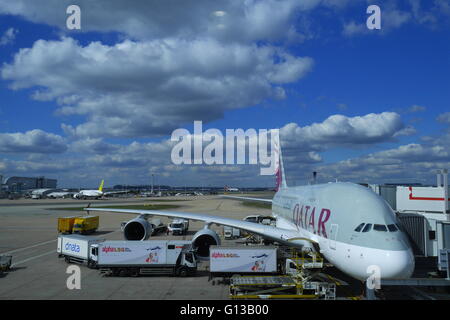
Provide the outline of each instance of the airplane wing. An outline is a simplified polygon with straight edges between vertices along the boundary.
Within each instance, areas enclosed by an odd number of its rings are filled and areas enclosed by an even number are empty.
[[[265,238],[292,245],[292,240],[298,240],[299,234],[296,230],[292,230],[279,228],[245,221],[217,216],[202,214],[204,213],[194,213],[171,211],[145,210],[124,209],[102,208],[85,208],[84,211],[90,211],[113,212],[134,214],[148,216],[162,216],[176,218],[181,218],[199,221],[203,221],[207,224],[213,224],[229,226],[237,228],[260,235]]]
[[[272,199],[257,198],[247,197],[232,196],[224,195],[219,196],[221,197],[230,199],[241,200],[250,201],[261,202],[268,203],[272,203]]]

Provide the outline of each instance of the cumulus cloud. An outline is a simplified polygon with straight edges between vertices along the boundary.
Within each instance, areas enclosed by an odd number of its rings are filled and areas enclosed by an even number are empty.
[[[310,10],[320,4],[321,0],[306,0],[302,1],[290,0],[283,1],[271,0],[263,1],[249,0],[245,1],[237,0],[220,0],[216,1],[202,0],[188,0],[184,1],[172,0],[161,1],[155,0],[134,0],[132,5],[121,0],[97,0],[93,6],[90,0],[79,0],[75,3],[80,6],[82,15],[82,30],[103,32],[116,31],[136,39],[152,39],[160,37],[173,37],[196,38],[199,34],[219,38],[223,41],[231,40],[236,41],[272,40],[286,38],[288,34],[297,33],[292,24],[297,12],[302,12]],[[0,0],[0,13],[20,15],[31,21],[53,25],[65,30],[66,8],[74,2],[70,0],[46,0],[43,6],[42,1],[10,0]],[[224,14],[214,14],[219,11]]]
[[[7,153],[62,153],[67,150],[67,146],[63,138],[60,136],[37,129],[22,133],[0,133],[0,152]]]
[[[329,117],[321,123],[314,123],[308,126],[301,127],[294,123],[288,124],[281,128],[280,133],[286,147],[291,148],[297,148],[300,150],[321,150],[332,147],[341,146],[351,146],[372,144],[390,141],[404,129],[404,125],[398,113],[390,112],[384,112],[379,114],[372,113],[363,116],[349,117],[342,115],[333,115]]]
[[[331,180],[336,178],[342,181],[352,181],[376,183],[395,182],[417,182],[426,183],[433,179],[434,176],[433,171],[438,168],[447,168],[450,164],[450,152],[445,148],[441,146],[437,146],[416,144],[409,144],[400,146],[396,148],[370,154],[366,156],[340,161],[332,164],[315,167],[325,179]]]
[[[246,107],[260,103],[266,99],[283,97],[284,91],[280,85],[302,79],[312,67],[314,61],[309,58],[295,57],[276,47],[236,44],[224,44],[210,38],[188,41],[177,39],[169,39],[137,42],[126,40],[110,47],[95,41],[84,47],[71,38],[64,38],[59,41],[38,40],[32,48],[22,49],[16,55],[13,62],[4,66],[1,73],[3,78],[11,81],[11,89],[18,89],[39,87],[32,96],[40,100],[56,100],[61,106],[58,112],[64,115],[85,115],[88,121],[76,127],[64,125],[65,131],[74,135],[94,138],[107,136],[124,137],[137,137],[166,134],[185,123],[200,119],[208,121],[220,118],[226,110]]]

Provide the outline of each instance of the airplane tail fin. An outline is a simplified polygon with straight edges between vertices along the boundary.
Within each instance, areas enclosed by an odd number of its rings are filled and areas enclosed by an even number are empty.
[[[282,157],[281,146],[279,137],[279,133],[277,132],[274,137],[271,138],[274,139],[275,164],[276,186],[276,191],[279,191],[280,188],[288,188],[285,177],[283,161]]]
[[[105,180],[102,180],[100,185],[98,191],[102,191],[101,192],[103,191],[104,181]]]

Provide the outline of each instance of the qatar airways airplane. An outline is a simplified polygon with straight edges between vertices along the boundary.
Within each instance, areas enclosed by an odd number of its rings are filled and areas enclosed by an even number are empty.
[[[276,227],[233,219],[199,213],[167,211],[87,208],[91,211],[102,211],[139,214],[137,218],[129,221],[124,228],[124,237],[129,240],[146,240],[152,231],[147,219],[151,216],[162,216],[188,219],[205,222],[205,227],[195,234],[192,242],[200,258],[208,258],[210,245],[221,244],[217,234],[209,228],[211,224],[230,226],[250,232],[285,245],[309,249],[319,252],[338,269],[354,278],[364,281],[368,279],[374,266],[379,268],[381,279],[408,279],[414,271],[414,257],[407,237],[400,227],[394,212],[382,198],[367,188],[356,184],[340,182],[302,186],[288,187],[286,183],[280,149],[277,142],[275,146],[276,158],[277,192],[272,200],[227,196],[231,198],[267,202],[272,204],[272,214],[276,219]]]

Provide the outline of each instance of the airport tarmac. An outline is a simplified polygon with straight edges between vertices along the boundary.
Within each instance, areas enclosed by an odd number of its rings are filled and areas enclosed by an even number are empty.
[[[53,210],[57,208],[78,207],[87,205],[89,201],[74,201],[73,199],[35,200],[21,199],[23,200],[0,200],[0,254],[9,254],[13,256],[13,270],[0,277],[0,299],[159,299],[202,299],[228,299],[228,286],[213,286],[208,280],[207,263],[200,264],[198,276],[183,278],[164,276],[158,276],[131,278],[102,277],[98,272],[81,265],[81,290],[67,290],[66,282],[69,275],[65,273],[68,266],[63,259],[59,259],[56,253],[57,217],[77,215],[76,211]],[[242,206],[239,201],[221,199],[216,196],[185,197],[171,197],[176,202],[165,202],[161,204],[174,204],[179,205],[178,211],[200,212],[240,219],[251,214],[270,214],[270,210]],[[135,215],[111,213],[97,213],[100,217],[100,227],[97,235],[103,238],[113,240],[124,240],[119,223],[132,219]],[[103,200],[90,201],[93,206],[143,204],[149,202],[144,199],[131,199]],[[191,221],[188,236],[172,236],[160,235],[151,237],[151,239],[188,239],[205,225],[201,222]],[[222,234],[222,228],[213,225],[218,234]],[[151,198],[152,203],[156,203],[157,198]],[[166,224],[170,219],[162,218]]]
[[[215,196],[196,196],[192,197],[149,198],[127,198],[86,201],[69,199],[39,200],[24,199],[16,200],[0,200],[0,254],[8,254],[13,256],[13,267],[11,271],[0,276],[0,300],[13,299],[83,299],[87,300],[98,299],[133,299],[219,300],[228,299],[229,289],[227,285],[214,285],[209,281],[208,262],[201,262],[196,276],[183,278],[167,276],[129,277],[102,277],[98,272],[81,265],[81,290],[69,290],[65,284],[69,276],[66,272],[68,265],[63,259],[59,259],[56,254],[57,224],[57,217],[78,215],[81,211],[63,210],[63,208],[88,206],[89,201],[93,206],[159,204],[171,204],[180,206],[172,211],[198,212],[225,217],[240,219],[252,214],[270,214],[272,210],[245,206],[239,201],[225,199]],[[121,222],[131,220],[135,215],[115,213],[96,212],[100,217],[100,227],[96,235],[109,240],[123,240],[123,235],[120,229]],[[340,282],[350,284],[337,287],[338,299],[362,298],[362,283],[346,276],[333,267],[325,271]],[[421,292],[399,288],[383,292],[385,299],[448,299],[449,295],[431,295]],[[188,236],[168,236],[161,234],[151,237],[150,240],[165,239],[189,239],[204,226],[203,222],[191,221]],[[213,229],[222,236],[222,227],[212,225]],[[222,238],[222,244],[226,245],[231,242]],[[163,223],[169,223],[169,218],[162,218]]]

